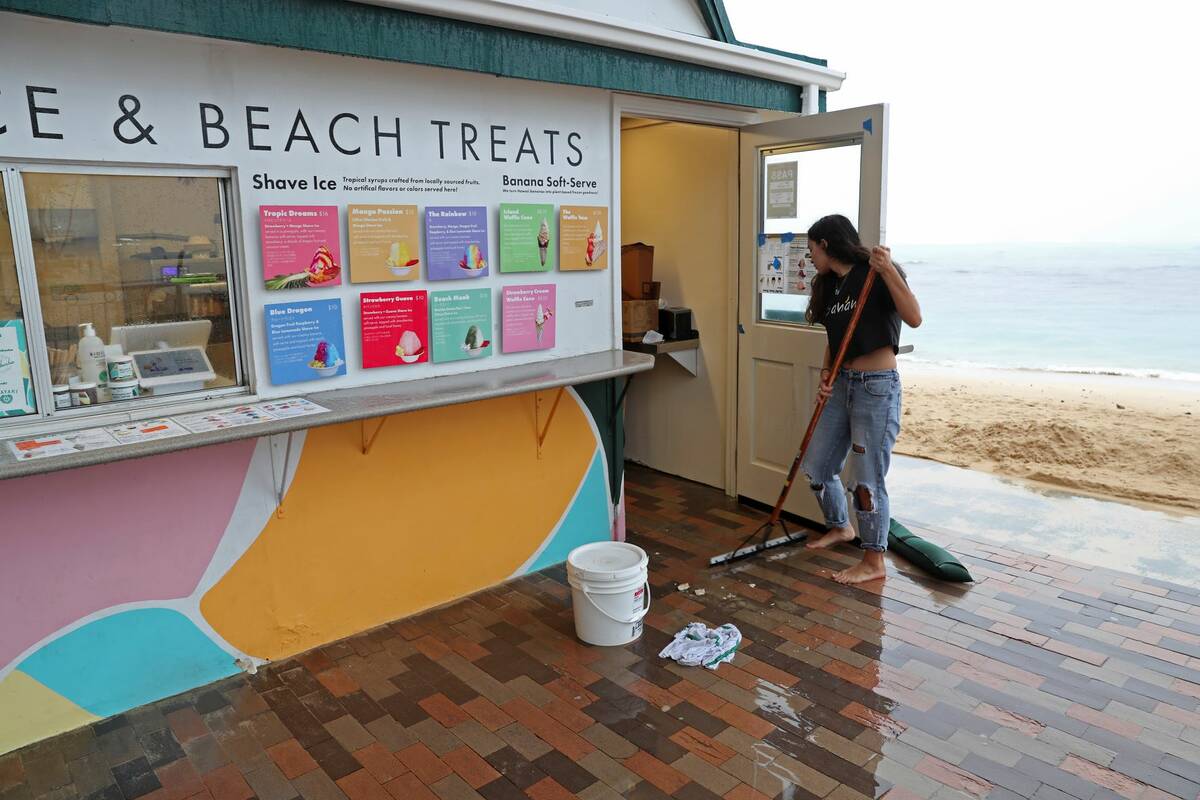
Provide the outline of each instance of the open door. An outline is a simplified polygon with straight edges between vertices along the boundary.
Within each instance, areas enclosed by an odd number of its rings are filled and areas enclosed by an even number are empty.
[[[803,290],[812,275],[811,265],[802,277],[784,264],[783,275],[761,269],[766,246],[781,251],[790,234],[803,235],[811,223],[824,214],[843,213],[855,223],[866,246],[874,246],[884,240],[888,108],[883,104],[776,121],[740,129],[739,315],[737,411],[737,495],[774,506],[814,408],[826,341],[825,329],[802,322],[808,299]],[[784,510],[821,522],[821,511],[802,477],[798,477]],[[790,254],[808,250],[793,242]]]

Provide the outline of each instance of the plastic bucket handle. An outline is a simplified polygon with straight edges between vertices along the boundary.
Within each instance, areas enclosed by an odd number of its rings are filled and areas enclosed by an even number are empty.
[[[644,585],[644,605],[642,609],[627,620],[619,619],[613,616],[596,604],[589,593],[586,588],[581,588],[582,593],[588,601],[590,605],[611,621],[624,625],[633,623],[643,619],[648,612],[650,605],[650,591],[648,581]]]

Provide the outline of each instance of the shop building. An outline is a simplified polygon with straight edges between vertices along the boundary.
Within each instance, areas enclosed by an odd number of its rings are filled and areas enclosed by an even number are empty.
[[[0,616],[0,752],[295,654],[561,561],[574,546],[624,535],[622,472],[626,457],[752,500],[772,500],[815,391],[824,333],[796,323],[804,308],[803,275],[774,280],[763,254],[801,252],[800,234],[823,198],[837,196],[869,242],[883,239],[886,107],[822,112],[844,77],[821,61],[737,43],[719,0],[591,4],[336,0],[52,3],[0,0]],[[666,299],[692,309],[698,345],[673,357],[625,347],[620,246],[641,241],[655,246],[654,278]],[[812,518],[806,497],[789,510]]]

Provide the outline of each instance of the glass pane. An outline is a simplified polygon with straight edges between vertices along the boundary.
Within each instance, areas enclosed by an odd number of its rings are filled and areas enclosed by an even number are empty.
[[[237,385],[239,381],[235,359],[219,182],[212,178],[88,175],[24,173],[23,178],[53,384],[76,386],[70,390],[72,405],[88,405]]]
[[[765,154],[762,164],[763,187],[761,231],[769,235],[792,233],[803,235],[814,221],[828,214],[844,214],[857,228],[859,199],[861,146],[856,143],[844,143],[784,153]],[[760,319],[802,325],[808,304],[808,294],[759,292]],[[788,206],[787,198],[769,196],[766,177],[768,167],[790,163],[795,163],[796,186],[795,217],[767,219],[768,205],[777,208]]]
[[[11,234],[10,218],[4,186],[0,182],[0,417],[13,417],[36,413],[28,353],[28,340],[24,326],[22,306],[16,266],[15,251]]]
[[[844,214],[856,227],[859,203],[861,146],[856,143],[851,143],[777,154],[769,154],[764,157],[763,176],[770,165],[796,161],[796,217],[785,219],[765,219],[767,204],[765,179],[763,183],[763,232],[768,234],[803,233],[820,217],[830,214]]]

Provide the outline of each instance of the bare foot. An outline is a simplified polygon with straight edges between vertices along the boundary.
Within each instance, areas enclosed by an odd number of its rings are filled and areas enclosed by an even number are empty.
[[[848,585],[864,583],[885,578],[886,574],[886,567],[881,553],[866,552],[862,561],[850,568],[834,573],[832,578],[839,583]]]
[[[838,544],[852,541],[856,536],[854,529],[849,526],[833,527],[826,533],[814,539],[809,539],[804,546],[808,549],[827,549]]]

